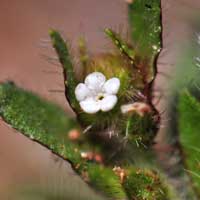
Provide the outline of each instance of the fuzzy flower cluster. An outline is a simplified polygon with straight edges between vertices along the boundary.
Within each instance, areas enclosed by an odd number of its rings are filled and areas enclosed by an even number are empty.
[[[105,77],[102,73],[98,72],[93,72],[86,77],[84,83],[79,83],[75,89],[75,93],[76,97],[79,102],[80,106],[85,113],[93,114],[98,112],[99,111],[107,112],[114,108],[117,102],[117,96],[116,96],[120,87],[120,81],[118,78],[114,77],[106,81]]]

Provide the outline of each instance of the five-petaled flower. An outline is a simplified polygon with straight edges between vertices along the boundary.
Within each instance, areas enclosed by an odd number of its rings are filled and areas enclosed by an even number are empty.
[[[93,72],[86,77],[84,83],[79,83],[75,89],[75,93],[76,97],[79,102],[80,106],[84,112],[91,114],[98,113],[96,112],[101,111],[106,112],[110,110],[116,105],[117,101],[117,97],[116,95],[120,87],[120,81],[118,78],[114,77],[106,81],[105,77],[102,73],[98,72]]]

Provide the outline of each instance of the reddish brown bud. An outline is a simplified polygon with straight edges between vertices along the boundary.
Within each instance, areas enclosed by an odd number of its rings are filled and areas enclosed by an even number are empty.
[[[128,113],[136,112],[136,113],[142,117],[145,115],[143,114],[150,113],[151,111],[151,107],[147,104],[143,102],[136,102],[132,104],[122,105],[121,108],[121,112],[125,114]]]
[[[80,137],[80,133],[79,130],[75,129],[73,129],[69,131],[68,136],[70,140],[76,140]]]
[[[101,154],[95,154],[94,156],[94,160],[99,163],[103,163],[103,158]]]
[[[126,174],[125,170],[118,166],[115,166],[113,169],[113,170],[118,177],[120,178],[120,182],[123,183],[126,176]]]

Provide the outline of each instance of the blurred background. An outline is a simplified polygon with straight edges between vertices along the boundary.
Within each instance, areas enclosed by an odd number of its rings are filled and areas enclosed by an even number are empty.
[[[58,66],[50,64],[44,56],[55,57],[55,54],[50,45],[48,35],[49,28],[55,28],[61,31],[61,32],[70,43],[71,49],[75,56],[74,60],[77,64],[77,41],[80,36],[85,36],[88,48],[90,52],[95,53],[106,51],[110,46],[102,31],[106,27],[111,27],[117,30],[123,29],[125,33],[128,29],[127,6],[128,1],[122,0],[55,0],[0,0],[0,7],[0,82],[8,80],[12,80],[22,87],[35,92],[45,98],[57,103],[67,110],[73,115],[72,111],[69,110],[63,93],[57,92],[52,92],[49,90],[63,90],[63,79],[61,70]],[[7,191],[27,182],[35,183],[48,184],[54,180],[53,186],[57,191],[59,186],[68,184],[80,194],[87,193],[81,186],[82,182],[79,178],[73,175],[70,165],[58,158],[49,151],[18,133],[8,126],[2,121],[0,121],[0,199],[6,199],[5,195]],[[176,54],[181,43],[188,38],[191,32],[191,27],[190,20],[194,13],[200,10],[200,0],[162,0],[163,37],[163,50],[159,57],[158,66],[158,70],[160,74],[165,73],[169,75],[173,68],[176,58]],[[158,75],[155,83],[155,87],[167,92],[167,81],[169,81],[169,77]],[[163,109],[166,100],[162,100],[158,106],[158,109]],[[73,186],[73,181],[78,182],[78,187]]]

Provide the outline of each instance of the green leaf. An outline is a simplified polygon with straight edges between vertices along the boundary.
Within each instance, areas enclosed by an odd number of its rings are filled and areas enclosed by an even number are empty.
[[[79,126],[76,121],[68,116],[60,107],[52,103],[48,102],[44,100],[32,93],[19,88],[12,83],[7,82],[0,85],[0,115],[6,122],[19,131],[30,138],[39,142],[48,147],[53,151],[63,157],[75,162],[80,160],[80,155],[72,150],[75,148],[75,144],[71,143],[68,136],[70,132],[75,130],[80,132]]]
[[[200,117],[200,102],[194,97],[186,90],[184,90],[181,94],[179,98],[178,110],[179,116],[179,134],[180,142],[182,146],[184,155],[185,156],[184,158],[186,166],[186,170],[191,176],[195,187],[198,191],[200,196],[200,144],[199,140],[200,136],[200,125],[199,121]]]
[[[139,200],[168,200],[169,198],[168,190],[166,185],[162,182],[158,174],[154,171],[148,170],[146,169],[142,170],[138,170],[133,168],[129,168],[126,176],[123,185],[127,194],[130,199]]]
[[[89,164],[87,169],[89,181],[92,183],[93,187],[96,187],[99,191],[103,191],[106,195],[106,196],[116,200],[123,200],[127,199],[126,194],[120,182],[120,178],[115,174],[111,168],[93,164]]]
[[[24,90],[9,82],[0,85],[0,115],[8,124],[30,138],[42,144],[50,149],[59,156],[71,162],[73,167],[79,173],[83,179],[85,178],[84,173],[89,174],[89,184],[105,194],[107,196],[122,200],[125,194],[117,176],[113,173],[112,169],[97,165],[95,161],[84,159],[81,154],[83,152],[92,152],[96,147],[92,147],[86,136],[82,133],[76,141],[70,140],[69,133],[73,131],[78,131],[80,134],[80,127],[74,119],[69,118],[67,114],[58,106],[44,100],[32,93]]]
[[[52,41],[53,46],[55,49],[59,58],[61,65],[62,63],[64,77],[65,85],[66,92],[65,92],[67,99],[74,110],[79,109],[79,105],[76,99],[74,91],[77,84],[77,82],[75,76],[72,62],[70,57],[68,48],[66,43],[59,33],[58,32],[54,30],[50,30],[49,33],[50,36]]]
[[[134,0],[129,6],[129,19],[132,39],[134,44],[136,54],[142,58],[144,62],[147,58],[148,60],[149,66],[151,70],[152,71],[148,72],[152,74],[150,80],[153,78],[154,69],[153,69],[157,56],[160,51],[161,45],[161,17],[160,4],[160,0]]]
[[[135,54],[134,49],[133,49],[130,47],[129,46],[125,41],[123,41],[119,34],[118,34],[111,29],[110,28],[106,28],[104,31],[107,36],[111,39],[113,43],[121,52],[123,54],[134,63],[135,58]]]

